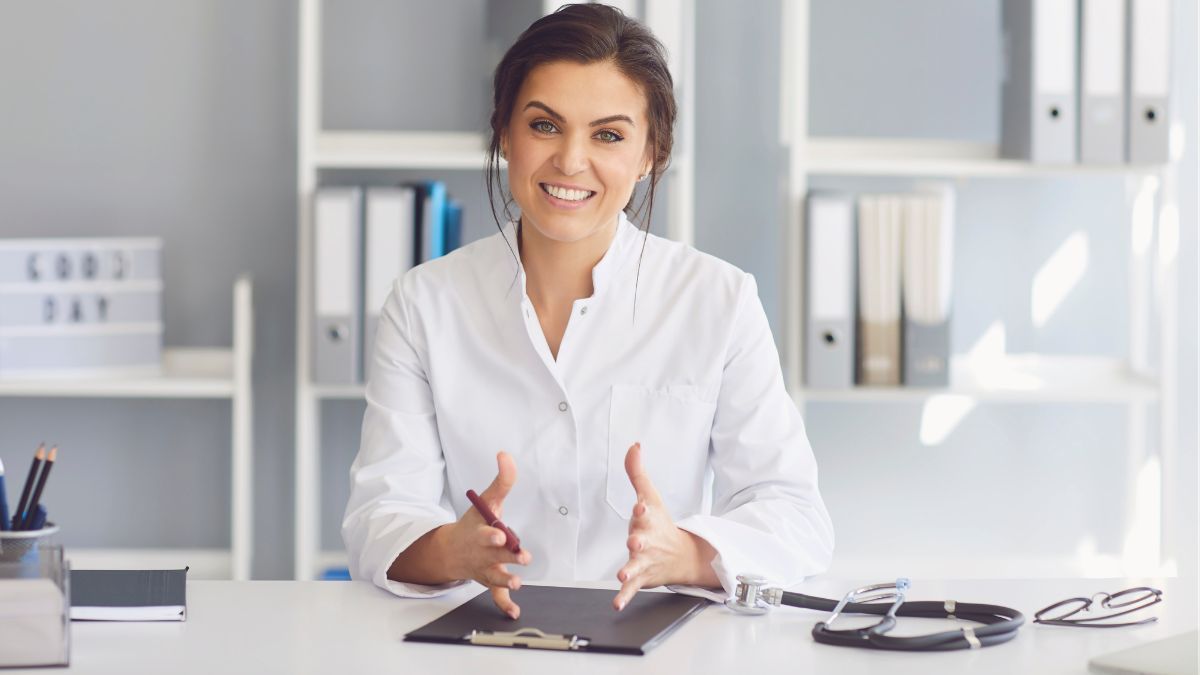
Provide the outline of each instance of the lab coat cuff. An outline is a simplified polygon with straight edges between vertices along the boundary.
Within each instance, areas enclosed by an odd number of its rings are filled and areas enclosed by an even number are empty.
[[[754,573],[752,562],[746,559],[736,545],[720,533],[720,523],[710,522],[719,518],[708,515],[696,515],[684,519],[676,523],[677,527],[705,540],[714,548],[717,554],[711,564],[712,568],[721,584],[724,595],[718,596],[716,590],[707,589],[707,594],[691,592],[685,594],[706,597],[720,602],[734,593],[737,585],[736,577],[740,574]],[[699,589],[701,587],[678,587]]]
[[[442,595],[471,582],[468,580],[459,580],[437,585],[428,585],[395,581],[387,577],[392,562],[404,551],[422,536],[436,528],[454,522],[450,520],[438,519],[431,519],[408,529],[415,534],[399,539],[389,550],[383,561],[376,569],[373,581],[377,585],[399,597],[416,598],[428,598]]]

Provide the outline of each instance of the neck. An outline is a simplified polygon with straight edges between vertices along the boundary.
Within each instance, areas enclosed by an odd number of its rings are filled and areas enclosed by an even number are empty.
[[[592,280],[592,270],[603,257],[614,239],[619,221],[617,216],[610,225],[581,240],[573,242],[562,242],[547,238],[540,234],[535,227],[527,227],[521,223],[518,232],[518,248],[521,260],[526,272],[527,285],[526,292],[535,303],[571,301],[592,296],[594,290]]]

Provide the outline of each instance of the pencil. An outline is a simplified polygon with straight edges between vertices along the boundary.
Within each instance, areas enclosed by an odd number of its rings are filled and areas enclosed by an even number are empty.
[[[44,464],[28,507],[28,512],[22,522],[21,529],[26,530],[31,529],[33,524],[36,519],[36,511],[38,506],[49,474],[55,463],[57,451],[57,446],[53,446]]]
[[[25,512],[28,507],[27,502],[39,468],[45,458],[44,442],[38,446],[29,472],[26,478],[17,507],[12,518],[12,529],[16,530],[20,529],[20,525],[25,516]]]
[[[499,529],[506,534],[506,547],[513,553],[520,553],[520,541],[516,534],[509,527],[499,520],[483,500],[478,495],[474,490],[467,490],[466,495],[489,526]]]

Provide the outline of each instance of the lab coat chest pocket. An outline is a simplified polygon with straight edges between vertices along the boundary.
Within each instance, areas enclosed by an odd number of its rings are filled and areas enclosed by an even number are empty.
[[[703,483],[716,404],[714,391],[691,385],[675,385],[659,388],[636,385],[613,385],[611,397],[609,426],[606,498],[611,508],[623,518],[629,519],[637,496],[627,476],[624,462],[629,447],[636,442],[641,443],[643,465],[674,519],[699,512],[703,493]]]

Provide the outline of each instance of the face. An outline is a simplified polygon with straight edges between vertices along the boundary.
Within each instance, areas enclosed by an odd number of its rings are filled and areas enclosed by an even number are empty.
[[[509,125],[500,142],[507,159],[509,188],[521,211],[522,225],[545,237],[562,242],[573,242],[611,231],[620,210],[627,204],[638,178],[651,168],[645,98],[637,86],[610,62],[585,64],[558,62],[540,65],[529,72],[516,98]]]

